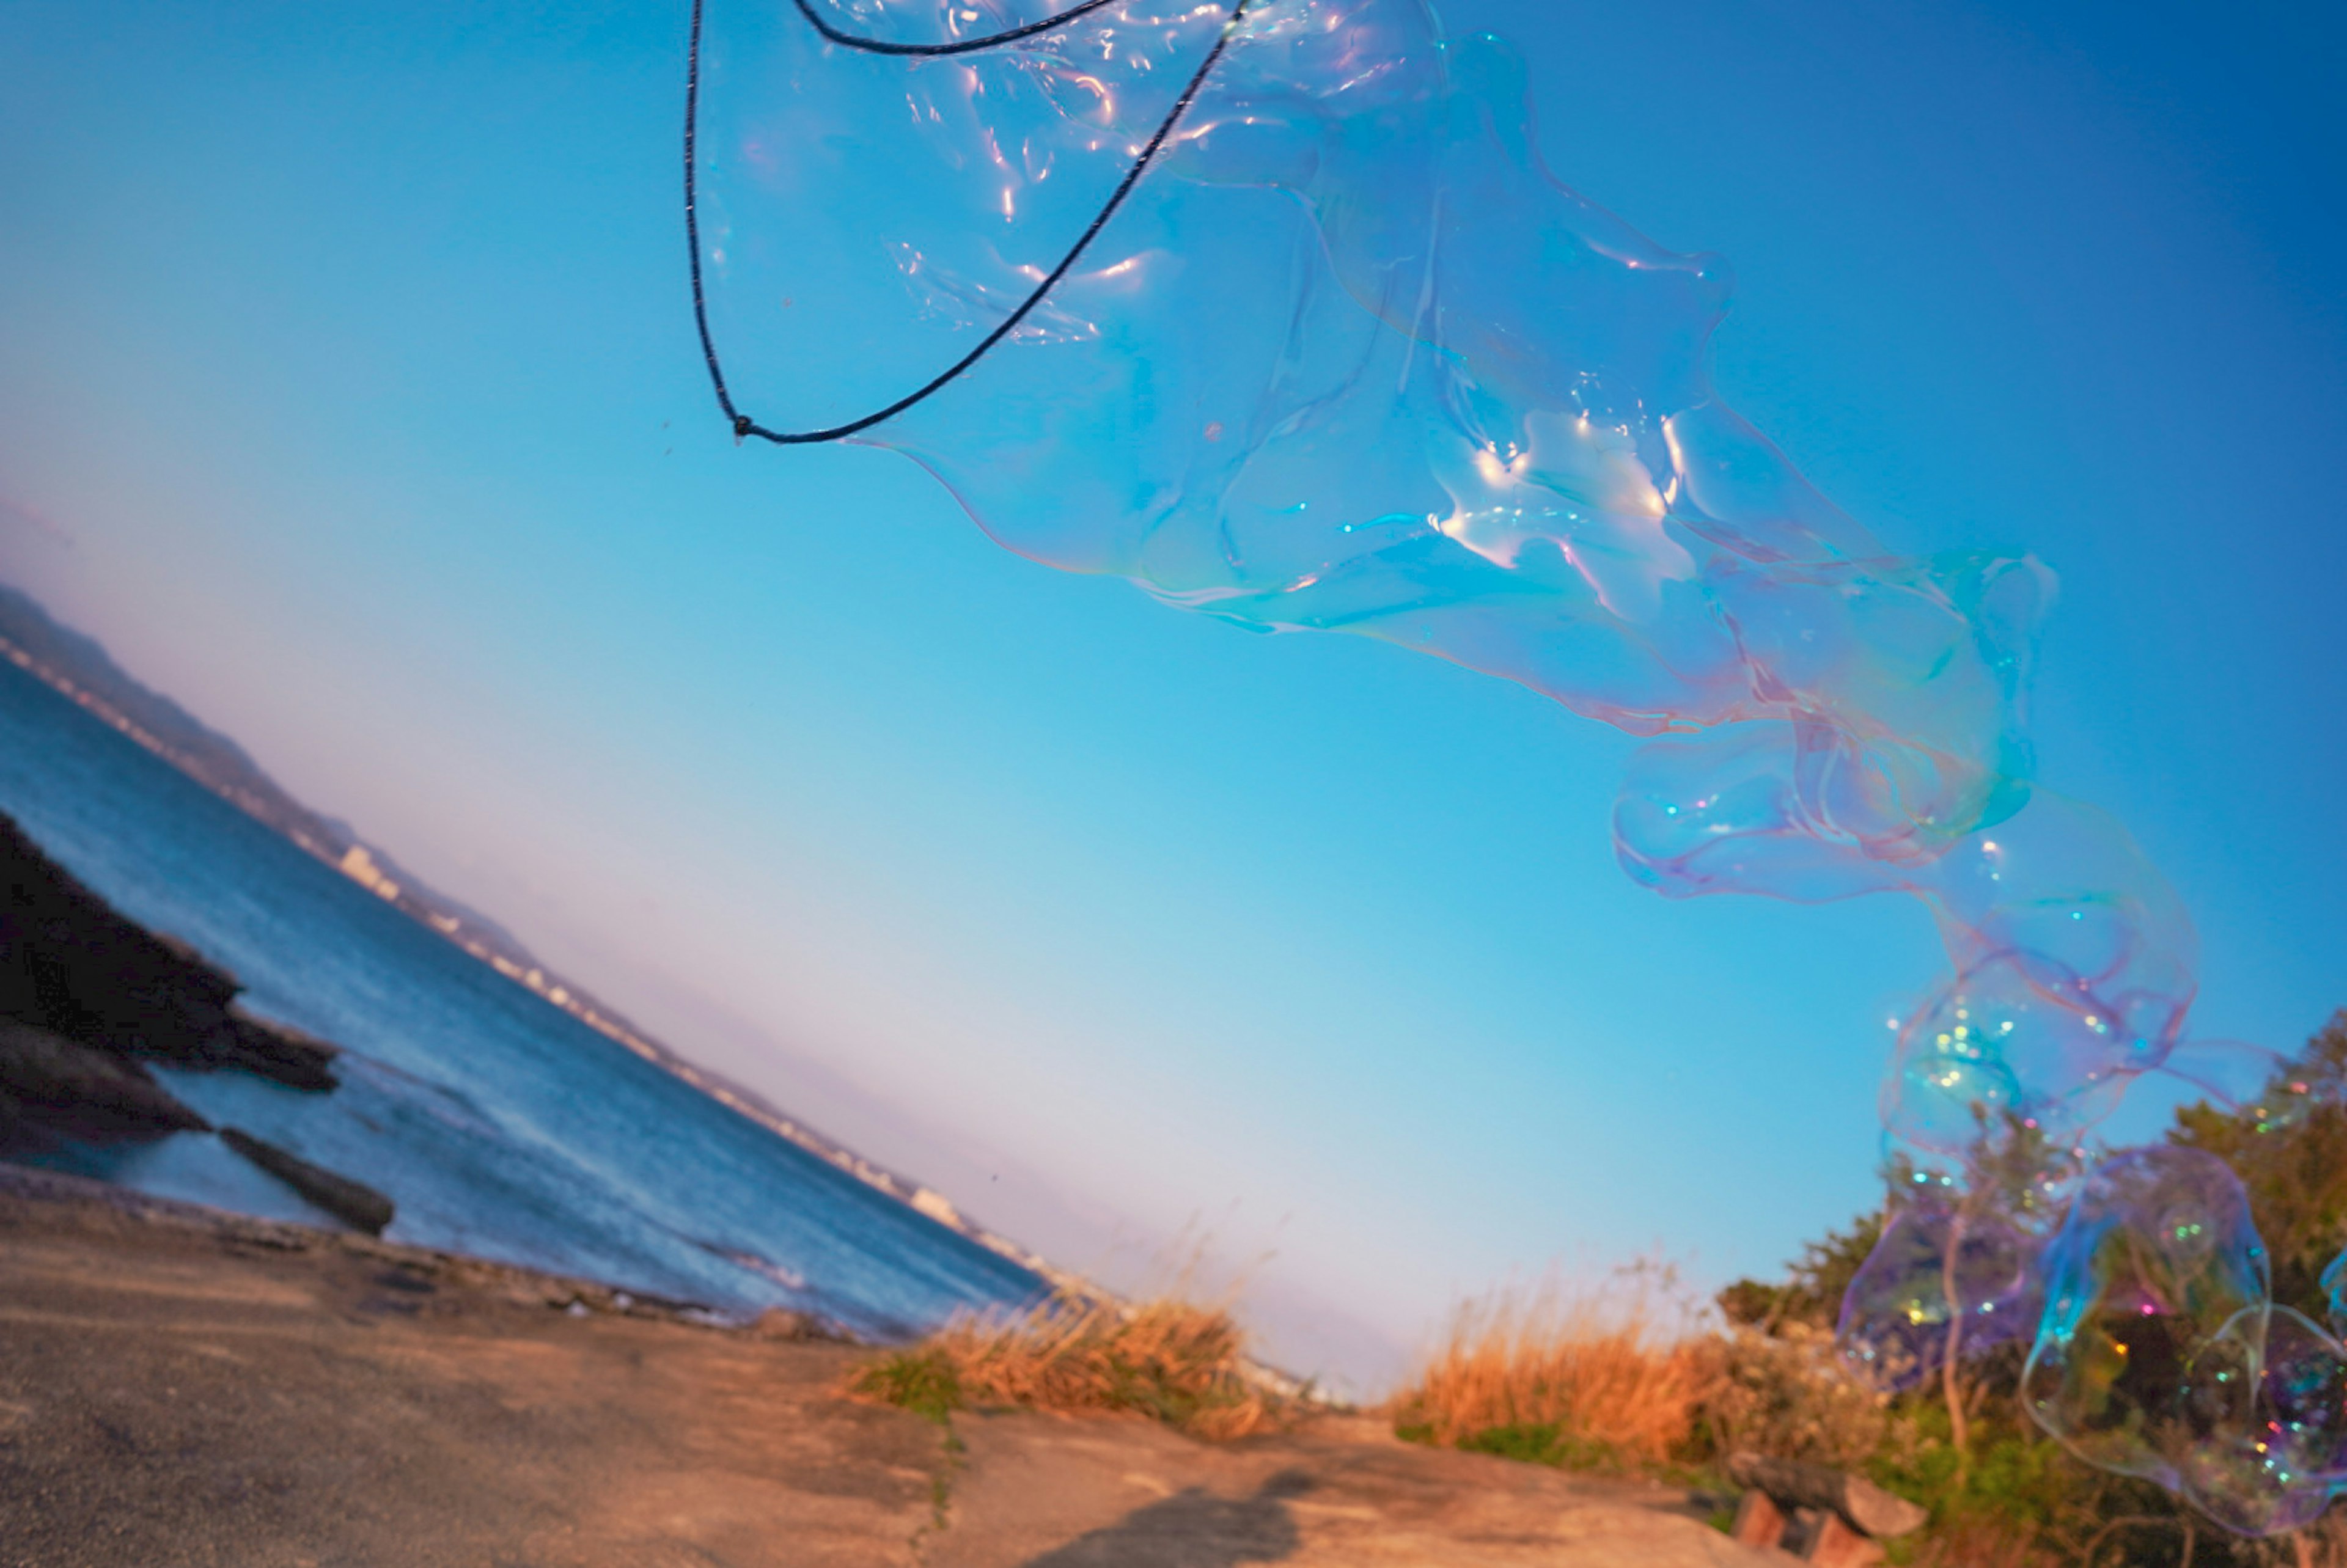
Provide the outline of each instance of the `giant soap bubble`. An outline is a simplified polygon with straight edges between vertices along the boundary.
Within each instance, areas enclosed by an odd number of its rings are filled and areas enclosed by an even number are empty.
[[[1817,491],[1712,388],[1706,352],[1732,286],[1718,257],[1669,253],[1555,179],[1536,150],[1519,58],[1495,37],[1445,38],[1422,0],[1093,0],[1056,19],[1040,0],[713,0],[697,47],[695,262],[720,398],[740,434],[787,440],[846,434],[917,460],[1003,546],[1061,569],[1122,576],[1167,603],[1259,630],[1335,630],[1387,641],[1507,679],[1643,738],[1614,812],[1614,844],[1629,874],[1671,897],[1737,891],[1808,901],[1894,891],[1923,900],[1946,942],[1950,974],[1900,1025],[1881,1100],[1891,1154],[1934,1194],[1891,1228],[1845,1316],[1850,1344],[1928,1369],[1933,1322],[1977,1317],[1976,1343],[2037,1335],[2030,1408],[2083,1455],[2178,1489],[2237,1530],[2286,1528],[2332,1485],[2342,1351],[2320,1328],[2269,1307],[2254,1229],[2223,1168],[2136,1154],[2094,1174],[2057,1237],[2054,1211],[2004,1231],[1964,1216],[1963,1170],[1984,1126],[2011,1126],[2066,1154],[2142,1074],[2169,1069],[2202,1085],[2256,1078],[2271,1057],[2188,1039],[2197,938],[2177,896],[2113,818],[2034,784],[2025,711],[2031,662],[2055,580],[2033,558],[1992,550],[1901,558]],[[2258,1449],[2268,1416],[2297,1435]]]

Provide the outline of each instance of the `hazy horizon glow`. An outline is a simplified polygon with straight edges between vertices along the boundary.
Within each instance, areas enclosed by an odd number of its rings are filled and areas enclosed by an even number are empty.
[[[1075,1265],[1121,1226],[1143,1246],[1202,1212],[1245,1254],[1276,1235],[1273,1289],[1344,1304],[1352,1366],[1509,1270],[1663,1245],[1709,1277],[1774,1267],[1799,1238],[1867,1204],[1880,1018],[1911,1009],[1932,966],[1929,923],[1870,907],[1663,906],[1621,883],[1596,836],[1628,746],[1555,720],[1529,694],[1347,640],[1248,639],[989,553],[918,475],[869,452],[748,463],[709,422],[669,227],[678,18],[655,9],[349,24],[259,12],[236,26],[131,11],[107,27],[64,8],[25,7],[6,25],[44,73],[15,73],[0,269],[12,304],[0,489],[74,542],[0,518],[0,565],[330,808],[675,1040]],[[2335,163],[2336,142],[2249,67],[2271,51],[2082,11],[2038,39],[1992,9],[1856,29],[1768,10],[1665,20],[1450,7],[1451,31],[1496,23],[1524,39],[1552,166],[1678,244],[1737,256],[1743,303],[1718,342],[1725,393],[1905,554],[2024,539],[2065,574],[2042,686],[2043,777],[2117,808],[2196,905],[2209,948],[2202,1028],[2290,1046],[2337,1002],[2342,849],[2317,780],[2340,754],[2338,539],[2311,473],[2260,474],[2264,551],[2197,548],[2213,509],[2241,506],[2238,452],[2306,449],[2341,411],[2338,311],[2316,262],[2330,231],[2292,195]],[[1301,1308],[1282,1324],[1296,1361],[1332,1343]]]

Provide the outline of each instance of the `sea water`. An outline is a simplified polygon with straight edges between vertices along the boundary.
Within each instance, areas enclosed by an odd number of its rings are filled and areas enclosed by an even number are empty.
[[[732,1111],[510,981],[308,855],[8,662],[0,661],[0,811],[11,815],[46,852],[132,920],[183,938],[243,981],[245,1006],[343,1047],[332,1093],[302,1093],[244,1073],[156,1070],[159,1080],[198,1112],[386,1192],[398,1205],[389,1239],[505,1260],[745,1316],[773,1306],[815,1313],[865,1336],[893,1338],[940,1322],[958,1307],[1019,1303],[1040,1295],[1044,1282]],[[272,1217],[333,1224],[206,1133],[124,1146],[66,1145],[35,1162],[156,1194]]]

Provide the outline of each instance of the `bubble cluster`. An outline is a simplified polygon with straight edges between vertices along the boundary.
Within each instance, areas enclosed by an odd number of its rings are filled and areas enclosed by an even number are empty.
[[[1127,0],[999,48],[934,60],[876,57],[828,45],[787,5],[717,0],[702,62],[700,259],[734,399],[770,425],[815,429],[889,403],[967,353],[1055,267],[1169,114],[1164,150],[1072,270],[992,353],[934,397],[859,436],[919,461],[1001,545],[1061,569],[1123,576],[1167,603],[1259,630],[1337,630],[1410,647],[1515,682],[1640,737],[1612,824],[1624,868],[1667,897],[1749,892],[1803,901],[1900,892],[1924,902],[1947,946],[1949,976],[1900,1021],[1881,1101],[1891,1153],[1928,1189],[1895,1218],[1853,1292],[1845,1330],[1860,1355],[1920,1376],[1952,1349],[2045,1333],[2032,1366],[2033,1409],[2083,1454],[2184,1490],[2237,1529],[2276,1528],[2250,1499],[2301,1484],[2247,1464],[2249,1420],[2288,1405],[2314,1433],[2330,1340],[2269,1312],[2246,1216],[2213,1173],[2163,1151],[2101,1170],[2054,1241],[2052,1194],[2077,1189],[2075,1165],[2042,1176],[2034,1220],[1989,1217],[1962,1177],[1985,1130],[2010,1129],[2062,1163],[2142,1073],[2167,1070],[2221,1094],[2264,1078],[2271,1056],[2186,1039],[2197,939],[2178,896],[2109,815],[2034,784],[2025,702],[2053,574],[2015,550],[1900,557],[1817,491],[1711,385],[1706,352],[1732,288],[1718,257],[1670,253],[1553,179],[1536,150],[1520,58],[1493,36],[1443,38],[1422,0],[1255,0],[1190,107],[1177,97],[1228,23],[1228,5]],[[992,35],[1047,13],[996,0],[810,0],[840,28],[902,42]],[[2201,1204],[2190,1257],[2162,1233],[2168,1198]]]
[[[2109,1157],[2092,1173],[2045,1258],[2045,1315],[2022,1383],[2023,1400],[2039,1422],[2089,1461],[2178,1491],[2218,1522],[2244,1533],[2267,1534],[2309,1523],[2347,1483],[2347,1349],[2302,1316],[2270,1301],[2268,1261],[2239,1179],[2224,1163],[2197,1149],[2150,1146]]]

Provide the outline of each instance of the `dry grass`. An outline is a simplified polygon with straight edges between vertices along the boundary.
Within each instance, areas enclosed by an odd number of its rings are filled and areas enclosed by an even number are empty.
[[[1278,1422],[1288,1401],[1245,1359],[1245,1336],[1225,1305],[1202,1305],[1171,1295],[1132,1305],[1061,1296],[1021,1314],[960,1317],[928,1339],[868,1364],[855,1374],[854,1390],[943,1419],[953,1409],[1004,1405],[1060,1411],[1142,1413],[1208,1440],[1229,1440]]]
[[[1683,1307],[1669,1296],[1667,1275],[1635,1273],[1598,1292],[1571,1292],[1553,1285],[1529,1292],[1508,1291],[1459,1308],[1445,1339],[1391,1407],[1398,1430],[1424,1440],[1570,1463],[1659,1464],[1686,1444],[1719,1375],[1717,1357],[1686,1322]]]
[[[1825,1332],[1794,1325],[1776,1335],[1722,1325],[1680,1293],[1670,1268],[1650,1260],[1620,1270],[1595,1289],[1570,1289],[1553,1282],[1533,1291],[1505,1291],[1460,1307],[1444,1340],[1389,1408],[1399,1431],[1411,1439],[1574,1466],[1640,1467],[1715,1461],[1735,1448],[1840,1466],[1860,1465],[1880,1450],[1887,1436],[1886,1401],[1849,1376]]]

